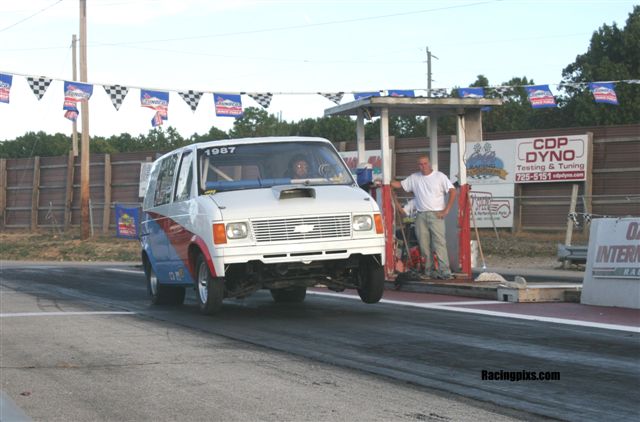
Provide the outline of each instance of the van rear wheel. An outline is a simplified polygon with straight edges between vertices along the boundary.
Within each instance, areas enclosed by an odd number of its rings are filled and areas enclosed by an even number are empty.
[[[307,288],[304,286],[295,286],[291,287],[278,289],[272,289],[270,290],[273,300],[277,303],[300,303],[304,301],[306,296],[306,292]]]
[[[218,277],[213,277],[210,272],[208,265],[203,255],[199,255],[196,264],[196,294],[200,311],[204,314],[210,315],[216,313],[221,309],[224,296],[224,278]]]
[[[359,275],[359,283],[360,287],[357,290],[361,300],[365,303],[371,304],[379,302],[383,295],[384,289],[384,267],[371,257],[363,257],[361,261],[358,273]]]
[[[150,264],[147,264],[146,272],[147,285],[147,289],[151,299],[151,303],[154,305],[180,305],[184,303],[185,293],[185,288],[181,286],[169,286],[160,284],[154,271]]]

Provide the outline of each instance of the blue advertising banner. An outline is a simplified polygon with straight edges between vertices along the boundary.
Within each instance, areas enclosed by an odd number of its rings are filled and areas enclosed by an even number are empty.
[[[141,92],[141,106],[153,109],[157,112],[152,120],[152,126],[154,127],[162,125],[164,121],[168,119],[168,113],[169,93],[167,92],[146,90],[142,89]]]
[[[550,90],[548,85],[539,85],[535,86],[529,86],[525,87],[530,102],[533,108],[553,108],[557,107],[554,97]]]
[[[5,103],[9,103],[10,95],[10,91],[12,84],[12,75],[0,74],[0,102]]]
[[[374,91],[376,92],[357,92],[353,94],[354,96],[354,100],[358,100],[367,98],[372,97],[378,97],[380,96],[380,92],[378,91]]]
[[[388,96],[395,97],[415,97],[415,93],[414,90],[388,90]]]
[[[618,105],[617,95],[614,89],[614,83],[589,83],[589,88],[593,95],[596,103],[605,103],[609,104]]]
[[[222,94],[214,93],[213,96],[214,96],[215,112],[217,117],[242,117],[243,113],[241,98],[241,94]]]
[[[77,106],[77,102],[83,100],[88,100],[92,96],[93,90],[93,85],[83,83],[68,81],[64,81],[64,93],[65,97],[64,99],[63,110],[65,110],[64,117],[72,121],[76,121],[79,113]]]
[[[484,89],[480,87],[469,87],[467,88],[459,88],[458,91],[458,95],[462,98],[483,98],[484,96]]]
[[[138,208],[129,208],[116,204],[115,206],[116,228],[116,237],[134,239],[138,239],[140,218],[139,219],[140,213]]]

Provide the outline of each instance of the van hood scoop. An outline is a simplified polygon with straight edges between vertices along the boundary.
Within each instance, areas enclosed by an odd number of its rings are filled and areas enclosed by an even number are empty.
[[[316,198],[316,192],[315,188],[301,185],[287,185],[283,186],[281,185],[272,187],[271,189],[276,199],[281,200],[296,198]]]

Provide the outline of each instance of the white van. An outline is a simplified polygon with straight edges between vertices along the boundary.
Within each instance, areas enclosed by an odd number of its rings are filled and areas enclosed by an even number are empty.
[[[244,297],[260,289],[269,289],[275,302],[302,302],[308,287],[321,285],[335,291],[356,288],[363,302],[376,303],[381,299],[384,288],[384,232],[379,207],[367,192],[359,188],[348,169],[331,143],[327,139],[298,137],[267,137],[204,142],[180,148],[164,155],[154,162],[144,200],[141,227],[142,262],[145,270],[148,289],[153,304],[182,304],[186,287],[194,286],[201,311],[209,315],[219,310],[224,298]]]

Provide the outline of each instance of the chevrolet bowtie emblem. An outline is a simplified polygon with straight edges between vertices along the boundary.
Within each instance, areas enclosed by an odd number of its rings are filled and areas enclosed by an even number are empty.
[[[304,224],[300,225],[298,225],[293,228],[293,232],[296,233],[307,233],[313,231],[314,227],[314,225]]]

